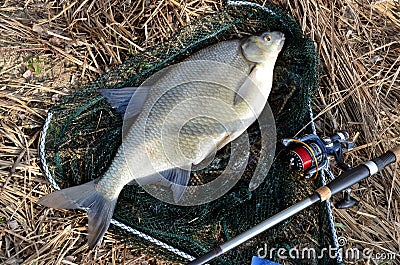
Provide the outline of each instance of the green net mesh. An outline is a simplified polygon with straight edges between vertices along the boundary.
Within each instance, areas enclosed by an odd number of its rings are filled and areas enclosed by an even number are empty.
[[[99,94],[96,90],[139,85],[154,72],[170,64],[180,61],[193,52],[218,41],[239,37],[242,33],[256,34],[269,30],[278,30],[285,33],[286,45],[276,64],[273,90],[269,101],[276,119],[278,138],[292,137],[305,127],[304,133],[309,132],[311,94],[318,88],[318,56],[313,42],[304,36],[298,24],[284,11],[276,6],[267,4],[264,8],[246,5],[226,6],[222,12],[205,16],[178,31],[167,41],[132,57],[127,61],[84,86],[75,93],[64,97],[51,110],[43,148],[47,169],[59,187],[64,188],[82,183],[98,177],[106,170],[121,141],[122,119]],[[130,228],[135,229],[195,257],[202,254],[309,195],[321,183],[302,180],[287,170],[283,153],[278,145],[275,161],[264,182],[253,193],[248,190],[248,181],[258,163],[263,163],[264,157],[260,149],[260,131],[256,123],[248,129],[252,153],[244,176],[234,188],[218,200],[200,206],[182,207],[167,204],[154,198],[137,186],[126,186],[120,195],[113,218]],[[249,264],[252,256],[264,253],[257,251],[261,248],[313,248],[318,251],[331,245],[332,234],[328,226],[328,217],[324,204],[319,204],[304,211],[256,237],[217,259],[213,264]],[[112,227],[116,231],[124,234],[129,242],[148,255],[175,262],[188,262],[184,258],[139,236],[135,236],[118,227]],[[288,264],[336,264],[335,260],[328,257],[294,258],[288,257],[283,260],[268,254],[268,258]],[[221,164],[200,172],[206,176],[222,169],[229,156],[229,151],[223,149],[218,154]]]

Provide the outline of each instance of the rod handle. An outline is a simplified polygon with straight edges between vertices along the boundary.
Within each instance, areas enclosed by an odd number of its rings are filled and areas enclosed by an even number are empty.
[[[354,184],[359,182],[365,178],[378,172],[388,165],[395,162],[400,162],[400,146],[397,146],[380,156],[362,164],[350,170],[346,171],[336,178],[333,181],[326,185],[330,190],[332,195],[333,195],[349,187]]]

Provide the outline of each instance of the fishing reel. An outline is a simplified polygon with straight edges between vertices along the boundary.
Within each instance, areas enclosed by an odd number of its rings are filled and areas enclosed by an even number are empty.
[[[340,131],[329,137],[322,137],[322,138],[315,134],[309,134],[299,138],[291,139],[286,138],[281,140],[281,143],[289,150],[288,155],[288,160],[290,169],[298,173],[298,174],[306,179],[312,180],[316,178],[320,170],[325,169],[329,166],[329,158],[333,157],[336,163],[342,170],[346,171],[352,168],[343,162],[343,153],[352,150],[354,147],[354,142],[349,141],[349,134],[344,131]],[[351,198],[350,194],[351,190],[347,189],[342,200],[338,201],[335,205],[336,208],[349,208],[358,203],[355,199]]]
[[[348,140],[350,135],[346,132],[339,132],[329,137],[324,137],[322,138],[317,135],[313,134],[304,135],[303,137],[294,139],[282,139],[281,143],[289,149],[289,165],[292,170],[297,171],[307,179],[315,179],[318,171],[327,167],[329,162],[329,156],[333,157],[340,168],[344,170],[348,170],[351,168],[343,162],[343,152],[351,151],[354,147],[354,142]]]

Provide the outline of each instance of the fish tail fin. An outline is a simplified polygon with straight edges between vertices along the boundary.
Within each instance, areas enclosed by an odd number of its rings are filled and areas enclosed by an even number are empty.
[[[43,197],[38,202],[38,203],[48,207],[62,209],[82,209],[88,211],[88,240],[89,248],[92,249],[97,246],[103,237],[109,226],[117,200],[117,198],[113,199],[106,198],[96,190],[95,186],[96,180],[94,180],[87,183],[54,192]]]

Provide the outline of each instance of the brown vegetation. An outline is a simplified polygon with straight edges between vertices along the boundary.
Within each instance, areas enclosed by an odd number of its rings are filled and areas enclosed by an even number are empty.
[[[85,214],[75,211],[61,211],[46,209],[35,204],[38,198],[51,191],[48,183],[41,172],[37,149],[40,130],[50,106],[59,98],[85,82],[92,79],[128,58],[130,54],[139,52],[165,39],[179,27],[206,13],[214,12],[222,8],[222,1],[216,0],[192,1],[168,0],[74,1],[53,1],[35,0],[29,1],[1,0],[0,5],[0,248],[0,264],[156,264],[155,260],[135,252],[135,247],[121,244],[108,232],[104,243],[94,251],[88,251],[85,241]],[[347,164],[356,165],[367,160],[400,143],[400,6],[397,1],[347,0],[326,1],[320,0],[273,0],[289,11],[301,25],[305,33],[316,42],[321,62],[321,86],[314,103],[315,116],[318,132],[329,135],[338,130],[348,130],[357,147],[345,156]],[[389,167],[382,173],[363,182],[355,188],[354,196],[362,202],[356,210],[334,210],[339,234],[346,237],[349,244],[372,248],[379,252],[387,252],[400,253],[400,171],[398,165]]]

